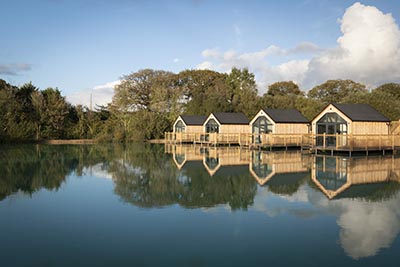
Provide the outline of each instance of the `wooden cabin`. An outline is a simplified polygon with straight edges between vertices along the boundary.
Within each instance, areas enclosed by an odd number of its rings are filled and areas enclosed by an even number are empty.
[[[207,117],[206,116],[186,115],[180,115],[176,120],[174,124],[173,125],[173,132],[176,133],[203,133],[203,124],[205,120]]]
[[[242,113],[211,113],[205,121],[203,125],[205,133],[213,133],[228,134],[249,133],[249,121],[247,117]]]
[[[203,124],[204,130],[204,137],[202,141],[211,144],[241,144],[241,134],[249,134],[249,121],[247,117],[242,113],[211,113],[207,118]]]
[[[203,124],[207,116],[184,115],[180,115],[176,120],[173,125],[173,133],[165,133],[165,137],[166,143],[194,143],[196,139],[198,139],[203,131]]]
[[[349,141],[352,142],[351,147],[362,147],[366,145],[368,146],[368,142],[377,147],[383,145],[377,143],[386,140],[381,137],[387,137],[390,133],[390,120],[382,114],[367,104],[328,104],[312,121],[312,133],[318,135],[324,134],[329,136],[324,138],[321,136],[317,136],[315,146],[333,147],[344,146],[342,147],[350,146]],[[346,139],[347,135],[352,135],[351,140]],[[373,135],[375,135],[375,140],[370,141]],[[370,139],[365,139],[368,135]],[[357,135],[359,138],[357,141]]]
[[[309,134],[309,122],[298,110],[294,109],[261,109],[252,120],[250,124],[253,134],[267,133],[280,134]]]
[[[309,132],[309,126],[310,122],[296,109],[261,109],[252,120],[250,123],[250,127],[253,138],[253,143],[256,144],[271,146],[301,146],[301,135],[308,134]],[[266,134],[273,134],[273,136],[266,136]]]

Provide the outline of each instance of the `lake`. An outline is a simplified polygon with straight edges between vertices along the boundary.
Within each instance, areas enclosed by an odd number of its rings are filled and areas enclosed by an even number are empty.
[[[362,157],[317,156],[294,151],[254,151],[225,147],[171,146],[142,144],[112,145],[22,145],[0,146],[0,266],[301,266],[398,266],[400,258],[400,158],[391,155]]]

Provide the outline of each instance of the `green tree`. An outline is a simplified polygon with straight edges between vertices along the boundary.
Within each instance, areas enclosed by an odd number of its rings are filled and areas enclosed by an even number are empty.
[[[400,84],[398,83],[386,83],[374,89],[372,92],[379,93],[384,93],[398,100],[400,100]]]
[[[315,87],[308,92],[308,97],[321,101],[327,104],[336,102],[338,103],[343,102],[343,98],[344,99],[352,94],[363,92],[367,92],[365,85],[355,82],[351,80],[329,80],[324,83]]]
[[[45,117],[46,123],[45,128],[43,132],[46,138],[53,138],[58,139],[64,137],[68,128],[68,117],[70,110],[69,111],[70,106],[57,88],[48,88],[42,91],[45,105]]]
[[[218,112],[231,111],[231,104],[229,103],[230,95],[226,81],[227,74],[223,74],[209,70],[186,70],[179,73],[177,77],[179,82],[178,84],[181,88],[183,94],[182,101],[186,104],[185,113],[196,115],[207,115],[212,112]]]
[[[267,94],[273,96],[279,96],[277,95],[284,96],[293,95],[300,96],[304,96],[304,92],[300,90],[299,86],[295,83],[292,81],[283,81],[281,82],[276,82],[268,86],[268,89]]]
[[[151,105],[155,87],[164,82],[165,80],[171,73],[166,71],[147,69],[146,69],[127,75],[123,76],[120,84],[115,87],[115,93],[112,102],[115,106],[124,111],[130,111],[147,110],[151,111],[152,106]]]
[[[114,121],[117,125],[114,135],[115,139],[120,140],[125,140],[140,139],[147,136],[161,136],[164,134],[159,132],[163,127],[156,123],[164,124],[164,121],[155,121],[156,125],[148,123],[140,123],[145,121],[144,117],[149,118],[159,117],[163,114],[178,113],[181,109],[177,103],[180,98],[179,92],[175,91],[175,81],[172,73],[168,72],[148,69],[144,69],[129,75],[123,76],[121,83],[115,87],[115,93],[110,108]],[[144,127],[137,128],[137,124]],[[146,134],[150,130],[152,134]]]
[[[32,92],[31,96],[32,102],[32,104],[34,108],[34,119],[36,131],[36,140],[42,139],[41,138],[41,131],[46,122],[46,111],[45,100],[42,93],[43,92],[37,91]]]
[[[242,112],[249,117],[253,116],[257,113],[259,106],[259,98],[257,94],[258,93],[254,75],[253,73],[249,72],[247,68],[241,69],[233,68],[229,74],[226,79],[229,87],[230,93],[229,102],[231,105],[231,110],[238,112]]]

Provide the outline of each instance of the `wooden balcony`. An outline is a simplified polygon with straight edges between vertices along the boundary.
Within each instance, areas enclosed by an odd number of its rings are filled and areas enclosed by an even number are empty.
[[[349,135],[335,134],[261,134],[231,133],[227,134],[221,133],[165,133],[165,143],[170,144],[183,144],[185,143],[211,145],[215,146],[224,145],[232,145],[245,146],[251,148],[287,148],[294,147],[304,149],[309,149],[314,152],[323,151],[338,152],[342,151],[347,152],[352,152],[363,151],[368,153],[368,151],[394,151],[400,149],[400,135],[396,135],[392,134],[388,135],[368,134]]]

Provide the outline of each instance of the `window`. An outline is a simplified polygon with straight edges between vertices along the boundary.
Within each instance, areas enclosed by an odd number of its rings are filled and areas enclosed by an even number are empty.
[[[325,144],[324,141],[323,136],[317,136],[317,145],[320,146],[324,144],[327,146],[336,146],[336,139],[334,135],[339,134],[346,135],[348,130],[348,126],[346,121],[336,113],[326,113],[317,123],[317,134],[321,135],[322,134],[326,134],[328,135],[325,140]],[[343,145],[347,142],[343,139],[339,145]]]
[[[264,116],[259,116],[253,124],[253,133],[257,134],[264,133],[271,133],[272,131],[272,123]]]
[[[181,132],[185,132],[185,126],[184,124],[181,120],[177,122],[175,126],[175,132],[179,133]]]
[[[207,122],[206,127],[206,133],[218,133],[219,131],[219,126],[217,122],[213,119],[211,119]]]

